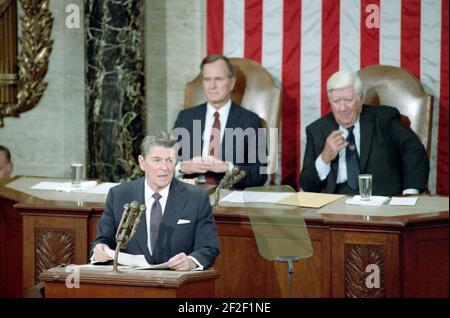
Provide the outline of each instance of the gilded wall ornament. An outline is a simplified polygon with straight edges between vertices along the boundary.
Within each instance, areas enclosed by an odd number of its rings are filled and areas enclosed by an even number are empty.
[[[49,0],[19,0],[25,14],[20,19],[22,28],[22,32],[20,40],[21,50],[18,59],[18,87],[17,98],[14,103],[0,103],[0,128],[4,125],[3,118],[10,116],[19,117],[20,113],[30,110],[36,106],[44,93],[48,83],[43,81],[48,69],[49,58],[52,50],[53,42],[50,38],[53,25],[53,18],[49,8]],[[6,11],[7,5],[5,0],[0,0],[0,8]]]

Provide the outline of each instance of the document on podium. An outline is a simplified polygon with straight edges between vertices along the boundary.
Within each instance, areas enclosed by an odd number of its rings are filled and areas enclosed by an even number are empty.
[[[132,270],[133,269],[153,269],[157,270],[166,269],[170,269],[168,263],[168,262],[152,265],[153,264],[148,264],[146,260],[144,255],[134,255],[121,252],[119,252],[118,261],[119,265],[130,266]],[[116,252],[112,250],[108,248],[109,249],[106,249],[107,254],[111,257],[114,258],[114,253]]]

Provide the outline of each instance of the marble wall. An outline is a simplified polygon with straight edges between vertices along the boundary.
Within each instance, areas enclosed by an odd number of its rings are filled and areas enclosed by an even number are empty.
[[[54,18],[52,37],[54,41],[53,48],[45,81],[49,83],[46,92],[37,106],[33,109],[22,114],[17,118],[6,117],[4,121],[5,126],[0,129],[0,143],[8,147],[11,151],[15,166],[14,175],[46,176],[55,177],[66,177],[70,176],[69,161],[80,161],[85,163],[86,157],[84,94],[84,47],[83,43],[84,35],[83,19],[84,5],[84,0],[59,0],[50,2],[50,9]],[[73,4],[79,9],[81,22],[78,28],[67,28],[66,20],[70,13],[66,13],[66,9],[69,4]],[[19,4],[19,17],[23,15]],[[19,26],[19,35],[21,30]]]
[[[184,94],[184,87],[186,82],[193,79],[198,73],[200,63],[206,52],[206,0],[169,0],[165,1],[146,1],[146,27],[145,31],[146,47],[146,89],[147,123],[148,133],[171,130],[176,119],[178,111],[182,109]]]
[[[121,182],[135,179],[142,174],[137,164],[137,158],[140,152],[140,144],[145,133],[144,94],[144,0],[91,0],[86,2],[86,86],[86,106],[88,130],[88,177],[106,181]]]
[[[50,8],[54,17],[54,26],[52,35],[54,46],[49,65],[49,70],[45,79],[49,84],[46,92],[37,107],[30,111],[22,114],[19,118],[5,118],[5,127],[0,128],[0,143],[9,147],[12,152],[15,165],[14,175],[24,175],[58,177],[69,177],[69,162],[76,160],[87,164],[88,145],[87,126],[89,115],[85,110],[85,30],[83,19],[85,11],[84,0],[59,0],[50,2]],[[206,51],[206,0],[152,0],[144,2],[145,22],[144,35],[145,55],[144,59],[145,69],[145,114],[143,114],[146,132],[153,133],[172,128],[178,112],[182,107],[185,83],[195,77],[199,71],[199,65]],[[65,21],[69,15],[66,10],[71,3],[80,9],[81,22],[79,28],[68,28]]]

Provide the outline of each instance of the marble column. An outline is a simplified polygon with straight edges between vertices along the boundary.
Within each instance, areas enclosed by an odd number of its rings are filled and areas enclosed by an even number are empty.
[[[145,134],[145,129],[144,66],[144,0],[85,0],[86,16],[86,107],[88,134],[88,165],[87,169],[89,178],[98,178],[103,181],[121,182],[134,179],[141,175],[137,162],[140,144]]]

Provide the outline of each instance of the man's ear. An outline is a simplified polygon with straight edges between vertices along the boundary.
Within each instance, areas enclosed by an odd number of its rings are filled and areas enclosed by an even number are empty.
[[[7,169],[8,177],[10,177],[13,171],[13,163],[11,160],[8,164]]]
[[[143,156],[141,155],[139,155],[138,158],[139,165],[141,170],[144,171],[145,171],[145,160]]]
[[[232,83],[231,86],[231,90],[230,90],[231,92],[234,88],[236,83],[236,77],[234,76],[232,77],[231,78]]]

